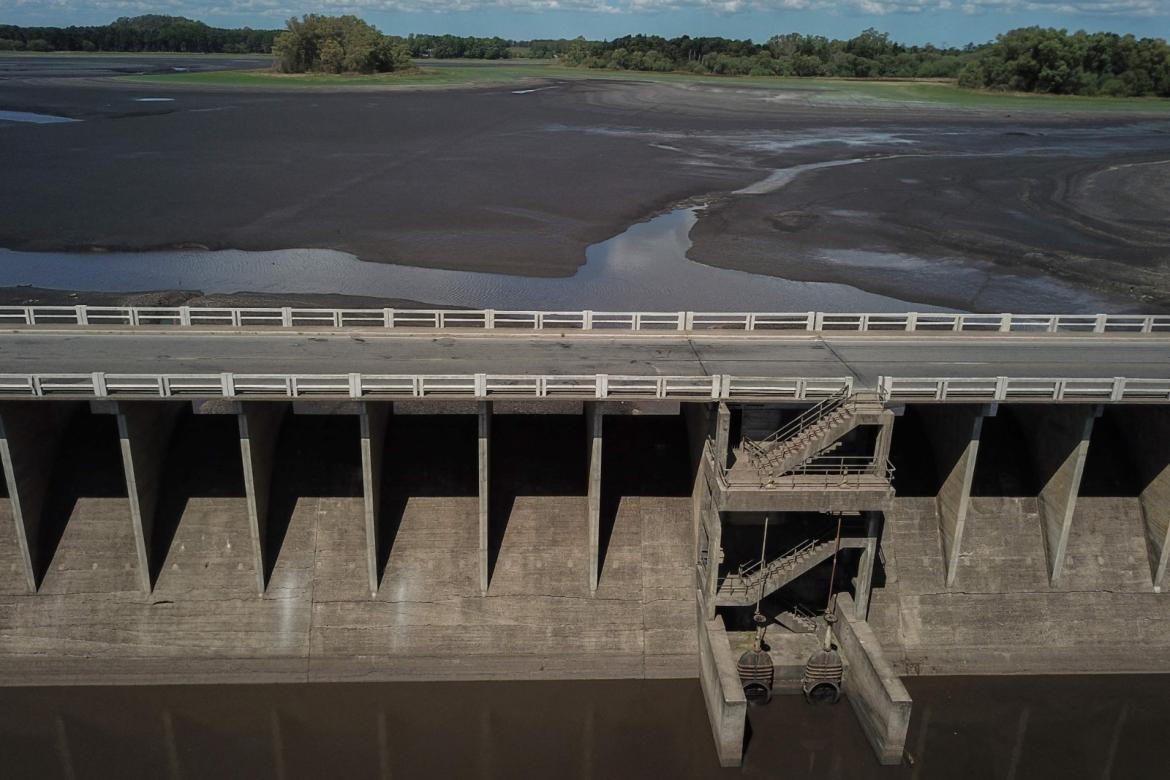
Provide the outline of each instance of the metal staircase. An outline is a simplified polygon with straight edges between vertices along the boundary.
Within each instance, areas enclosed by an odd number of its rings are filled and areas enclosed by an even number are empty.
[[[807,410],[794,420],[760,441],[744,438],[742,446],[749,462],[763,477],[775,477],[785,474],[811,458],[828,454],[841,445],[839,440],[861,423],[862,413],[880,413],[883,408],[878,395],[871,393],[852,393],[845,389]]]
[[[813,539],[803,542],[779,557],[765,563],[758,562],[752,566],[725,577],[718,588],[716,602],[717,606],[748,606],[779,589],[832,556],[836,547],[835,539]],[[841,549],[864,546],[867,540],[856,538],[841,538]]]

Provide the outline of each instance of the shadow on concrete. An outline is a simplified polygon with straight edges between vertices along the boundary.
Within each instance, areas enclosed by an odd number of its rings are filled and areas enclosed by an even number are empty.
[[[625,416],[611,415],[605,417],[603,423],[602,474],[598,573],[603,577],[605,560],[614,530],[621,501],[624,496],[646,496],[689,497],[693,491],[694,470],[698,465],[690,463],[686,426],[682,415],[644,416]]]
[[[162,482],[156,509],[149,557],[151,586],[155,586],[164,567],[180,522],[190,500],[197,497],[241,497],[245,496],[237,419],[235,415],[193,415],[188,408],[178,417],[169,442],[162,473]]]
[[[978,456],[973,479],[971,495],[975,497],[1035,497],[1048,478],[1038,475],[1037,468],[1032,459],[1027,435],[1020,423],[1018,415],[1029,413],[1028,409],[1000,406],[997,416],[984,418]]]
[[[81,498],[123,498],[127,497],[116,419],[113,415],[95,415],[83,407],[70,420],[63,435],[41,515],[36,542],[30,550],[36,583],[39,588],[54,558],[68,522]],[[134,554],[132,544],[126,554],[132,558]],[[129,505],[125,509],[129,517]]]
[[[290,414],[285,417],[278,437],[272,482],[264,552],[265,586],[270,581],[299,500],[303,498],[326,497],[361,497],[363,493],[361,469],[360,424],[356,415],[304,415]]]
[[[1114,409],[1107,408],[1094,423],[1081,483],[1079,495],[1089,497],[1139,497],[1143,488],[1141,474],[1132,457],[1133,451],[1126,441],[1118,424]]]
[[[926,429],[926,422],[916,408],[908,407],[903,415],[895,418],[894,429],[891,444],[890,459],[895,468],[895,484],[898,497],[935,497],[941,488],[945,476]]]
[[[488,540],[488,574],[489,584],[496,565],[516,498],[522,496],[586,496],[588,476],[585,420],[583,415],[527,415],[495,415],[492,420],[491,439]],[[584,528],[586,505],[581,501],[582,523]]]
[[[381,479],[382,495],[377,534],[377,572],[380,585],[410,497],[474,497],[478,495],[477,422],[475,415],[396,415],[391,417],[388,427]]]

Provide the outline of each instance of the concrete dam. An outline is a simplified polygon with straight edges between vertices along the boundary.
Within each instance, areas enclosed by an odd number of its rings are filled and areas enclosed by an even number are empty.
[[[754,641],[753,614],[759,604],[776,693],[799,692],[806,664],[828,631],[845,664],[845,692],[881,762],[900,762],[912,703],[899,678],[906,675],[1158,671],[1170,666],[1170,605],[1164,592],[1170,555],[1170,318],[1135,316],[757,314],[135,308],[0,306],[0,449],[5,477],[0,516],[0,684],[698,677],[721,761],[734,766],[742,757],[747,701],[735,661]]]

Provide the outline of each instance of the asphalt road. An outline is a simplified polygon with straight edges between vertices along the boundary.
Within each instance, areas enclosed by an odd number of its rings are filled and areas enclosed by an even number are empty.
[[[881,376],[918,377],[1103,377],[1170,378],[1170,338],[1143,336],[916,336],[912,335],[782,336],[574,335],[515,335],[387,334],[381,331],[318,333],[196,331],[192,332],[93,332],[37,330],[0,332],[0,373],[216,373],[333,374],[354,372],[372,374],[517,374],[675,376],[717,375],[795,377],[852,377],[868,385]]]

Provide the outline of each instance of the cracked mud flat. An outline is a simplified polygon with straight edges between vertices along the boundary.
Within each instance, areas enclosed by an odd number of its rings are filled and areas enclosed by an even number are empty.
[[[771,91],[587,80],[529,92],[510,86],[436,92],[275,92],[141,86],[97,78],[39,77],[0,83],[0,107],[83,119],[75,123],[41,126],[0,123],[0,166],[10,173],[0,188],[0,246],[27,251],[147,250],[180,246],[246,250],[321,249],[407,267],[585,280],[586,250],[671,209],[701,204],[684,258],[715,268],[809,283],[807,298],[776,295],[785,308],[868,308],[866,302],[979,310],[1164,311],[1170,304],[1170,123],[1156,116],[1095,114],[1021,115],[904,105],[835,106]],[[722,308],[761,308],[737,283],[714,276],[691,284],[718,291]],[[392,282],[367,294],[466,305],[505,305],[397,288]],[[547,292],[532,288],[527,306],[541,306]],[[140,97],[173,96],[170,102],[140,103]],[[286,292],[343,292],[341,286]]]

